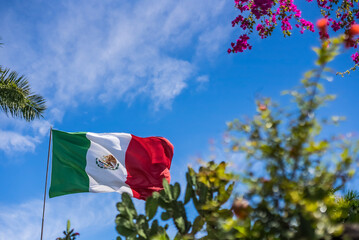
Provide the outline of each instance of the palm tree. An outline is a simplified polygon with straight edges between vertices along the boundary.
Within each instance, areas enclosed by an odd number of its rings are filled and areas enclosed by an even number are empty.
[[[8,116],[9,114],[13,117],[18,117],[26,120],[27,121],[31,121],[37,118],[44,117],[42,115],[46,108],[45,104],[45,100],[42,96],[35,94],[31,92],[30,86],[27,80],[23,75],[19,76],[17,72],[4,68],[0,65],[0,110],[4,111]]]
[[[77,236],[81,235],[80,234],[76,232],[74,232],[74,229],[72,229],[70,230],[71,227],[70,220],[67,221],[67,226],[66,231],[63,231],[63,233],[65,236],[64,238],[60,238],[60,237],[55,240],[75,240]]]

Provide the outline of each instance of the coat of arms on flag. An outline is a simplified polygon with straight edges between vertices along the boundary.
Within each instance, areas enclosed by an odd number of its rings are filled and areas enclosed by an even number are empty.
[[[96,163],[98,167],[106,169],[114,170],[118,169],[119,165],[119,163],[116,158],[112,155],[110,153],[110,155],[99,157],[101,158],[96,158]]]

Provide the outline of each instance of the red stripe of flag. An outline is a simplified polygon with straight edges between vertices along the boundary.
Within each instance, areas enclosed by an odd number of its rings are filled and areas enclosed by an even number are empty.
[[[163,189],[162,182],[163,177],[170,183],[170,173],[169,171],[173,155],[173,146],[167,139],[160,137],[151,137],[143,138],[132,135],[132,138],[127,149],[125,159],[125,164],[127,172],[127,177],[126,184],[128,184],[132,190],[134,198],[145,199],[149,196],[151,196],[153,191],[159,191]]]

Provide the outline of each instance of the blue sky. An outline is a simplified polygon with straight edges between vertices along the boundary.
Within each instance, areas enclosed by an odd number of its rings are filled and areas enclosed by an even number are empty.
[[[49,126],[65,131],[126,132],[141,136],[162,136],[168,138],[176,148],[171,171],[173,181],[184,182],[187,164],[196,164],[196,157],[207,157],[211,154],[209,140],[213,139],[220,150],[221,137],[226,128],[225,122],[241,116],[254,114],[255,108],[254,101],[257,96],[268,96],[284,104],[288,101],[280,97],[280,91],[295,86],[305,71],[312,68],[315,55],[310,49],[318,44],[317,35],[307,32],[303,34],[294,33],[292,37],[284,39],[278,29],[270,39],[263,40],[256,38],[250,39],[254,49],[241,54],[228,55],[226,51],[239,34],[238,29],[231,27],[231,22],[238,12],[234,9],[232,0],[182,1],[98,1],[88,0],[70,1],[17,0],[1,2],[0,17],[0,35],[5,45],[0,50],[0,63],[27,76],[34,90],[47,98],[48,109],[44,119],[29,123],[0,114],[0,179],[2,191],[0,195],[0,239],[38,239],[40,235],[42,200],[44,188]],[[45,239],[54,239],[61,234],[67,219],[71,219],[74,227],[81,233],[81,239],[115,239],[114,219],[116,215],[115,203],[121,199],[119,194],[74,194],[47,200]],[[354,73],[345,78],[335,77],[333,81],[325,83],[329,92],[338,93],[338,99],[323,109],[324,114],[346,115],[348,120],[336,131],[344,133],[358,131],[358,74]],[[348,52],[338,58],[332,65],[338,72],[350,67],[351,61]],[[319,14],[307,4],[303,7],[303,16],[316,21]],[[136,201],[137,206],[142,207],[142,202]]]

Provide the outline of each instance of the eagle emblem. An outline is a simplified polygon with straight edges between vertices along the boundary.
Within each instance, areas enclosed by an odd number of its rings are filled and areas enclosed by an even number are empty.
[[[113,170],[117,170],[119,167],[119,163],[116,158],[112,155],[110,153],[110,155],[99,157],[101,158],[96,158],[96,162],[97,166],[101,168]]]

